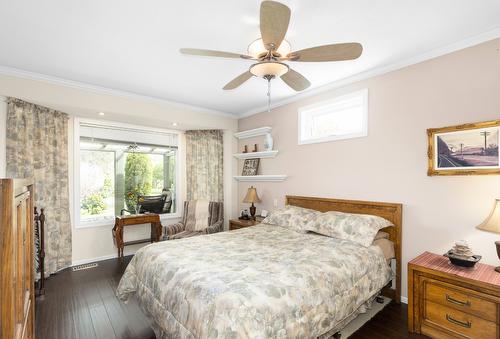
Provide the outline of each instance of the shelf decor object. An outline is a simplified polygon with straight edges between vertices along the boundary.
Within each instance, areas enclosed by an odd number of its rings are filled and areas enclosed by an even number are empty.
[[[253,176],[257,175],[260,161],[259,157],[254,159],[245,159],[242,172],[242,176]]]
[[[284,181],[287,177],[287,175],[256,175],[254,176],[234,176],[233,178],[238,181],[243,182],[279,182]]]
[[[262,127],[250,130],[243,131],[235,133],[234,136],[238,139],[243,139],[255,137],[264,135],[271,132],[272,128],[267,126],[266,127]]]
[[[264,147],[266,151],[273,151],[274,141],[272,137],[271,133],[267,133],[266,132],[265,137]]]

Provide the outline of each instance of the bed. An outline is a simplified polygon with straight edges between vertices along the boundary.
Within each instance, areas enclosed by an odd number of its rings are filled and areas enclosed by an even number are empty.
[[[325,338],[336,332],[367,308],[380,291],[398,302],[400,297],[401,219],[401,204],[396,204],[291,196],[286,196],[286,204],[322,211],[334,211],[378,215],[390,221],[395,225],[384,229],[395,246],[395,273],[390,268],[378,246],[365,247],[351,242],[310,233],[302,234],[279,226],[262,224],[239,230],[149,245],[138,251],[125,271],[116,294],[123,302],[135,294],[144,313],[152,320],[153,328],[158,339],[180,338]]]

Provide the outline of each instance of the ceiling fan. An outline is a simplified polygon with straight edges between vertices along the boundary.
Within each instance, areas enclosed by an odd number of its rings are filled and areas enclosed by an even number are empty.
[[[211,50],[185,48],[179,49],[182,54],[228,58],[238,58],[256,61],[249,69],[232,80],[223,87],[224,91],[237,88],[253,76],[261,77],[267,80],[269,87],[272,79],[279,77],[289,86],[296,91],[306,90],[311,84],[304,76],[290,68],[286,61],[305,62],[317,62],[351,60],[359,57],[362,52],[362,45],[358,43],[344,43],[319,46],[292,52],[290,44],[285,38],[289,24],[291,12],[289,7],[278,2],[265,0],[261,3],[260,14],[260,24],[261,38],[254,41],[248,47],[248,54],[242,54]],[[270,95],[268,87],[268,97]]]

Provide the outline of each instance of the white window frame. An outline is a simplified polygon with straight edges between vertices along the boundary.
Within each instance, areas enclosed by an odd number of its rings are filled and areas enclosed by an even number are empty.
[[[320,102],[315,104],[298,108],[298,144],[302,145],[334,141],[354,138],[365,137],[368,135],[368,89],[364,89],[334,98],[329,100]],[[361,132],[357,133],[353,133],[335,136],[336,135],[324,137],[308,139],[304,139],[302,126],[306,119],[308,118],[307,115],[310,110],[315,110],[321,108],[327,108],[328,106],[332,106],[342,101],[347,100],[353,97],[357,97],[362,95],[364,109],[363,110],[363,123]]]
[[[80,124],[85,123],[102,125],[104,127],[108,126],[110,127],[129,128],[135,130],[140,129],[146,131],[151,131],[163,133],[177,134],[178,140],[176,166],[176,190],[175,194],[176,204],[176,212],[168,214],[160,214],[160,221],[180,218],[182,215],[183,204],[181,201],[181,194],[184,175],[180,174],[181,165],[180,163],[183,156],[183,152],[181,138],[182,131],[162,129],[108,121],[90,119],[86,119],[75,117],[73,127],[73,208],[75,224],[75,229],[81,229],[97,227],[109,227],[114,225],[114,222],[102,221],[85,223],[81,225],[80,214],[80,182],[79,178],[80,174]]]

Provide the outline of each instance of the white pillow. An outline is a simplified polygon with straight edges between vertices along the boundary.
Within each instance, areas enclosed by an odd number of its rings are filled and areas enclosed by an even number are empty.
[[[288,205],[283,208],[278,209],[271,211],[269,215],[261,223],[276,225],[288,228],[298,232],[306,233],[305,227],[309,222],[317,216],[321,214],[321,212],[313,210],[290,205]]]
[[[394,225],[389,221],[380,217],[372,215],[343,213],[335,211],[331,211],[322,213],[309,221],[305,227],[306,230],[331,237],[358,243],[368,248],[372,244],[377,233],[380,229]]]

